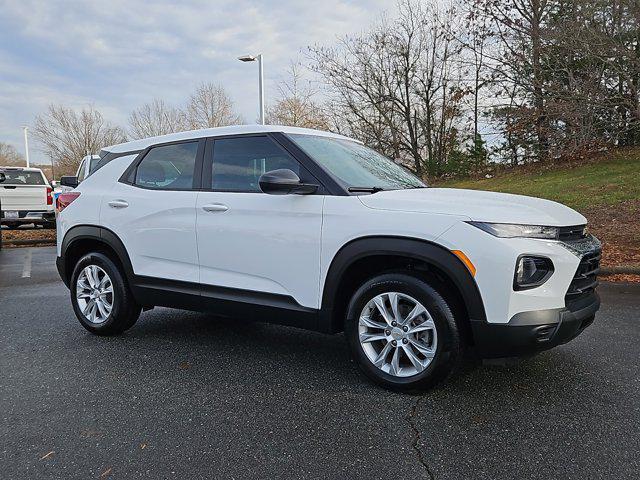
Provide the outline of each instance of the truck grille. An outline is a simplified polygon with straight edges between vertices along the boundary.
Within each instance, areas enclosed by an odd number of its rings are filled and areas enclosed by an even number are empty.
[[[598,285],[597,277],[600,270],[601,248],[598,249],[583,256],[576,273],[571,283],[568,291],[566,295],[566,301],[573,302],[592,293]]]
[[[565,242],[570,241],[580,240],[586,238],[586,225],[580,225],[576,226],[560,227],[559,231],[559,235],[558,239]]]

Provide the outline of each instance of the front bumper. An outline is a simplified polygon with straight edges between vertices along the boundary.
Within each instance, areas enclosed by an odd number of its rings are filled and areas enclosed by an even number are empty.
[[[568,342],[578,336],[594,321],[596,313],[600,306],[600,298],[595,291],[574,302],[568,303],[566,308],[525,312],[517,314],[506,324],[493,324],[483,321],[472,321],[471,324],[477,353],[482,358],[498,358],[522,356],[534,354]]]

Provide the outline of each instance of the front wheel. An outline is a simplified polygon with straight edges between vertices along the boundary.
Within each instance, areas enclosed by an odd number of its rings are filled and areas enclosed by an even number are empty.
[[[132,327],[138,319],[141,308],[134,300],[123,274],[110,258],[103,254],[95,252],[87,254],[78,261],[73,272],[70,285],[71,300],[76,316],[84,328],[97,335],[113,335],[121,333]]]
[[[345,323],[345,332],[353,355],[363,372],[371,379],[382,386],[395,390],[424,390],[430,388],[443,379],[453,370],[461,357],[461,343],[458,328],[451,307],[438,292],[425,281],[406,274],[398,273],[378,276],[364,283],[354,294],[348,307]]]

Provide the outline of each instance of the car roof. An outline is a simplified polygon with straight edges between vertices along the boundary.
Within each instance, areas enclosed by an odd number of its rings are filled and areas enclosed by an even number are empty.
[[[353,139],[334,133],[323,131],[296,127],[263,125],[239,125],[233,126],[221,127],[188,131],[161,136],[147,138],[106,147],[103,150],[114,153],[134,152],[143,150],[152,145],[171,142],[198,138],[248,134],[257,133],[277,133],[311,135],[344,139],[354,141]]]

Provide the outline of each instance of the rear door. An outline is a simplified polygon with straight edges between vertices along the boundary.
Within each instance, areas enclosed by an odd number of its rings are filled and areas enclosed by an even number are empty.
[[[318,308],[318,292],[323,195],[269,195],[262,192],[258,184],[259,176],[267,171],[285,168],[293,170],[305,182],[318,183],[302,165],[268,135],[210,139],[204,159],[203,188],[197,200],[197,237],[200,260],[200,276],[204,295],[210,287],[220,287],[285,296],[304,307]]]
[[[121,179],[112,190],[103,197],[101,212],[101,224],[113,231],[123,242],[130,257],[135,274],[148,277],[189,282],[197,285],[199,275],[196,236],[196,217],[195,210],[198,186],[200,181],[201,159],[204,148],[204,140],[189,141],[155,146],[149,149],[125,174],[126,178]]]

